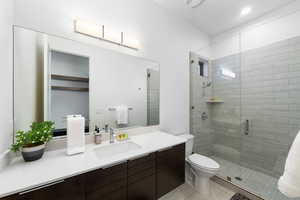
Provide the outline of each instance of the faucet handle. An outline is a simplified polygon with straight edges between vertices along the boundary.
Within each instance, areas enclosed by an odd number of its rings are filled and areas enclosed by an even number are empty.
[[[112,128],[110,128],[110,143],[114,143],[115,141],[113,140],[115,140],[114,136],[115,138],[114,133],[114,129]]]
[[[109,126],[110,125],[106,124],[105,125],[104,129],[106,133],[108,132]]]
[[[114,129],[112,128],[110,128],[110,133],[113,134],[114,134]]]

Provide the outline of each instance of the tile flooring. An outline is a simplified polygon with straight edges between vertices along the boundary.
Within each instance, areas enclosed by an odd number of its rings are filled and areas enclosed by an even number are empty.
[[[266,200],[290,200],[280,192],[277,188],[277,183],[278,179],[257,171],[243,167],[239,165],[220,158],[213,156],[212,158],[220,164],[221,168],[220,172],[218,174],[219,177],[226,179],[227,176],[230,176],[232,179],[232,183],[244,189],[261,197]],[[242,181],[237,180],[233,177],[237,177],[235,176],[241,177]],[[300,200],[300,198],[297,198],[293,200]]]
[[[232,183],[266,200],[290,200],[282,194],[277,188],[277,183],[278,179],[257,171],[243,167],[239,165],[217,157],[211,157],[215,160],[221,165],[221,169],[217,176],[224,178],[224,179],[229,175],[232,179]],[[199,193],[193,189],[193,187],[186,183],[182,185],[173,191],[167,194],[158,200],[229,200],[236,193],[228,189],[215,182],[211,181],[212,196],[208,199],[204,197]],[[237,180],[233,177],[237,177],[235,176],[242,178],[242,181]],[[300,200],[300,198],[296,198],[298,199],[293,200]]]
[[[193,189],[193,187],[186,183],[180,186],[176,189],[162,197],[158,200],[230,200],[233,195],[236,194],[232,191],[227,189],[216,183],[212,181],[211,182],[212,195],[209,199],[204,197],[199,193]]]

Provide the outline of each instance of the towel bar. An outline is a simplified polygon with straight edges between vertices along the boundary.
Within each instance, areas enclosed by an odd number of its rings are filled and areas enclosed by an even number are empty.
[[[116,111],[116,108],[108,108],[109,111]],[[128,110],[133,110],[133,108],[128,108]]]

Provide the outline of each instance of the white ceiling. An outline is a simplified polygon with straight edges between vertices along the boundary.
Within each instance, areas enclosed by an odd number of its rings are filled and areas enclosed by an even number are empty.
[[[296,0],[206,0],[203,4],[196,8],[191,8],[186,5],[187,0],[153,0],[163,7],[169,10],[177,15],[186,19],[199,28],[210,35],[215,35],[227,30],[243,24],[270,12],[276,9],[278,9]],[[252,7],[252,12],[248,15],[243,17],[240,15],[242,8],[247,6]]]

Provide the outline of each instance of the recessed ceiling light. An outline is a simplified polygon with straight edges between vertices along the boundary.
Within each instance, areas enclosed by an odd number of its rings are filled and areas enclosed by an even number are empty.
[[[252,9],[249,5],[248,7],[243,8],[241,12],[241,16],[245,16],[251,13]]]

